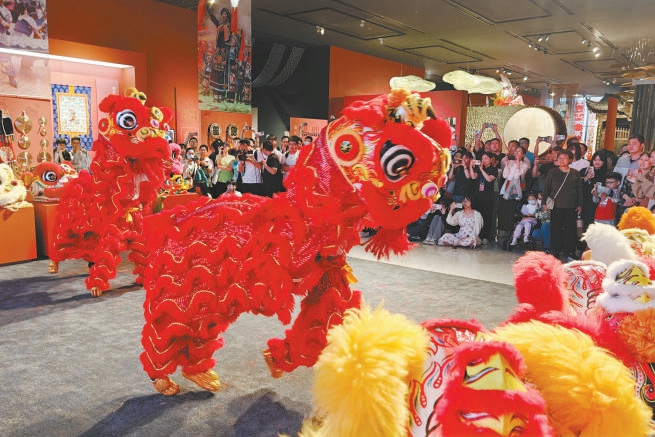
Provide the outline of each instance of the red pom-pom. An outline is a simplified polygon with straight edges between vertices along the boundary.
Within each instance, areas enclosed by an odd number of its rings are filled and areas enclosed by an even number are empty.
[[[566,275],[559,260],[552,256],[541,252],[528,252],[516,261],[513,268],[515,279],[516,294],[518,302],[532,305],[539,314],[552,310],[565,312],[568,304],[568,294],[564,286]]]
[[[450,126],[445,120],[438,118],[440,119],[429,119],[424,122],[421,131],[436,141],[440,146],[444,148],[448,148],[450,144],[452,134]]]

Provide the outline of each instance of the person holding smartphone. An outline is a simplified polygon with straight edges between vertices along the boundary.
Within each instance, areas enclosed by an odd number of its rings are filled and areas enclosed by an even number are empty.
[[[498,175],[498,169],[492,163],[492,152],[484,152],[481,157],[481,161],[472,161],[470,169],[473,181],[472,199],[477,209],[482,215],[484,224],[480,233],[480,237],[483,245],[487,244],[494,239],[491,234],[492,228],[492,223],[495,219],[493,214],[495,197],[494,187],[494,183]]]
[[[479,236],[481,230],[483,226],[483,219],[481,214],[477,210],[473,209],[470,196],[467,195],[462,198],[461,209],[457,208],[455,201],[450,205],[448,213],[446,217],[446,222],[452,226],[459,226],[459,230],[455,233],[444,233],[438,241],[438,245],[442,246],[459,247],[468,247],[472,248],[479,247],[481,240]]]
[[[455,202],[461,202],[463,196],[471,191],[472,185],[472,178],[470,170],[470,163],[472,159],[472,154],[461,147],[455,154],[453,160],[448,176],[449,176],[449,181],[454,183],[452,190],[452,197]]]

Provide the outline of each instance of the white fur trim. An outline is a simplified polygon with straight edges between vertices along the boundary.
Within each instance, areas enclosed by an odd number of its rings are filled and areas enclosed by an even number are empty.
[[[591,250],[591,255],[592,259],[602,262],[608,265],[615,261],[623,259],[626,260],[637,260],[638,256],[632,248],[627,237],[614,227],[609,225],[598,223],[594,223],[589,226],[582,238]]]
[[[648,278],[649,268],[643,263],[638,261],[628,260],[621,260],[611,264],[608,268],[603,284],[604,292],[597,298],[597,304],[610,313],[625,312],[633,313],[637,311],[655,307],[655,285],[642,286],[617,283],[616,278],[620,273],[633,266],[640,267]],[[637,302],[635,299],[645,294],[651,299],[648,303]]]

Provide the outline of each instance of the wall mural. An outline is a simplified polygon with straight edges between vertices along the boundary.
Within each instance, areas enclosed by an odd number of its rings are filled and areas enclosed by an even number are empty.
[[[50,95],[50,72],[48,59],[43,56],[49,52],[48,43],[46,5],[44,0],[33,0],[29,2],[0,2],[0,95],[44,99],[48,99]],[[28,52],[34,52],[33,56]]]
[[[251,0],[200,0],[198,7],[198,34],[199,108],[203,110],[251,113],[251,64],[252,58],[251,35]]]

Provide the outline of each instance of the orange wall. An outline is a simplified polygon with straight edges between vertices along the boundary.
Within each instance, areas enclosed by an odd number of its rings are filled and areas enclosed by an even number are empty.
[[[50,50],[52,54],[80,57],[136,65],[136,86],[148,95],[150,104],[172,108],[179,106],[186,108],[197,107],[197,27],[196,12],[153,0],[53,0],[48,2],[48,28],[50,41]],[[130,62],[121,51],[136,52],[138,55],[126,55],[136,63]],[[189,120],[201,121],[198,113]],[[184,126],[190,124],[186,119]]]
[[[339,116],[339,112],[343,109],[343,98],[347,96],[378,95],[389,91],[389,80],[395,76],[404,76],[412,74],[423,78],[426,71],[422,68],[414,67],[332,46],[330,49],[329,116]]]

